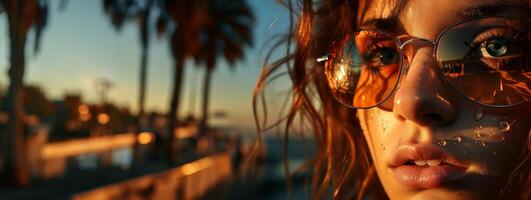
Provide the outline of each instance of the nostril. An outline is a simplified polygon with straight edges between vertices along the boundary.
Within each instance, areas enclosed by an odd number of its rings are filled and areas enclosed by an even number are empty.
[[[395,115],[396,118],[400,121],[406,121],[406,118],[401,115]]]
[[[439,124],[445,121],[444,120],[444,119],[440,114],[436,113],[426,113],[421,116],[423,121],[428,124]]]

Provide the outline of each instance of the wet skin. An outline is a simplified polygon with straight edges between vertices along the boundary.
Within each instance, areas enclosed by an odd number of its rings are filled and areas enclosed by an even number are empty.
[[[409,72],[393,96],[387,100],[385,110],[381,107],[358,110],[358,116],[381,182],[390,199],[489,199],[495,197],[518,161],[519,154],[526,144],[531,130],[531,117],[529,113],[531,106],[529,102],[507,108],[491,108],[469,101],[443,81],[433,56],[433,46],[418,44],[411,44],[411,52],[406,52],[409,66]],[[396,30],[397,35],[406,35],[435,41],[439,33],[447,27],[465,20],[462,15],[455,13],[482,5],[495,5],[498,1],[482,1],[413,0],[405,6],[396,20],[400,22],[400,29]],[[436,172],[420,169],[410,161],[406,163],[396,161],[398,152],[403,153],[402,157],[411,157],[410,149],[422,150],[424,147],[436,153],[429,155],[413,155],[413,157],[442,158],[434,155],[444,154],[457,161],[451,163],[457,170],[444,171],[442,175],[439,168],[433,168]],[[387,18],[392,7],[382,1],[374,1],[364,19]],[[514,0],[513,5],[519,5],[525,8],[530,6]],[[419,180],[407,180],[412,173]],[[399,166],[409,165],[400,172]],[[444,178],[435,178],[427,176],[444,176]],[[421,165],[423,159],[417,159]]]

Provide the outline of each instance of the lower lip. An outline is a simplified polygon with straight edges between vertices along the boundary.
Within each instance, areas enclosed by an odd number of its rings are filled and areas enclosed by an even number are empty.
[[[394,169],[394,174],[397,181],[406,186],[412,188],[420,189],[425,188],[434,188],[439,187],[446,182],[451,181],[457,179],[461,177],[465,174],[465,169],[452,165],[442,165],[438,166],[422,167],[414,165],[403,165]]]

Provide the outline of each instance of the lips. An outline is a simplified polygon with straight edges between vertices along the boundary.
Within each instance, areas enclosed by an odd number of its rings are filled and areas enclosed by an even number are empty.
[[[402,145],[397,150],[395,155],[389,164],[396,180],[400,183],[408,187],[418,189],[434,188],[439,187],[450,181],[458,179],[464,176],[467,164],[441,150],[440,148],[429,145]]]

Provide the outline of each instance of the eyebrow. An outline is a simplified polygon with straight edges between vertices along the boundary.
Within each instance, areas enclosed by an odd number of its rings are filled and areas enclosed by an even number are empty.
[[[528,8],[522,5],[518,4],[503,2],[499,2],[493,4],[470,7],[463,10],[454,11],[450,11],[450,16],[456,16],[462,20],[492,16],[500,15],[508,11],[513,11],[517,9],[526,11]],[[394,15],[384,18],[373,18],[366,20],[361,24],[360,28],[373,28],[390,32],[397,32],[403,29],[398,15]]]
[[[482,18],[480,17],[493,16],[500,15],[508,11],[520,10],[524,10],[529,9],[524,6],[519,4],[515,4],[513,3],[511,4],[504,2],[500,3],[497,3],[493,4],[474,7],[471,7],[456,13],[454,14],[456,15],[463,19]]]
[[[365,28],[373,28],[390,32],[395,32],[400,29],[401,29],[401,23],[398,18],[399,17],[393,16],[392,17],[384,18],[375,18],[364,21],[360,27]]]

